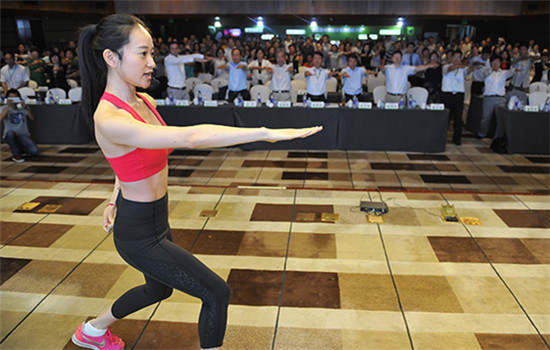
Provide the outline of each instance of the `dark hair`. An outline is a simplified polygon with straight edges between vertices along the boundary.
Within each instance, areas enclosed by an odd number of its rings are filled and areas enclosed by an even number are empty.
[[[7,90],[6,96],[9,96],[11,94],[16,94],[19,98],[21,97],[20,92],[16,89],[12,89],[14,88]]]
[[[500,56],[496,55],[492,55],[490,58],[490,60],[491,64],[494,60],[499,59],[500,61]]]
[[[414,47],[416,45],[411,41],[410,40],[407,44],[407,47],[411,45]]]
[[[359,61],[358,57],[355,53],[351,53],[347,55],[347,59],[349,60],[350,59],[355,59],[358,63]]]
[[[262,51],[262,53],[265,59],[266,54],[264,50],[262,48],[258,48],[260,49],[257,49],[255,53],[257,59],[257,56],[260,51],[261,53]]]
[[[393,58],[393,55],[398,54],[402,57],[403,55],[401,51],[399,50],[397,50],[393,52],[392,55]]]
[[[242,51],[238,48],[236,47],[232,49],[231,54],[232,55],[234,51],[238,51],[241,56],[242,56]]]
[[[492,51],[490,47],[486,46],[484,48],[483,46],[482,53],[483,54],[490,54],[488,55],[492,54]]]
[[[462,56],[463,52],[462,54],[462,51],[457,49],[458,50],[454,50],[452,53],[452,57],[453,56],[458,53],[459,54]]]
[[[439,54],[435,51],[432,51],[429,56],[430,60],[432,56],[435,55],[439,58]],[[449,50],[448,52],[450,52]]]
[[[60,54],[53,52],[55,53],[50,54],[49,58],[50,60],[50,62],[52,62],[52,58],[55,57],[57,57],[61,62],[61,59]]]
[[[118,54],[119,58],[122,59],[119,50],[130,41],[130,34],[135,27],[140,25],[147,30],[148,30],[144,23],[138,18],[134,16],[125,14],[114,14],[103,18],[97,25],[89,25],[81,29],[78,42],[79,61],[79,65],[82,83],[82,100],[80,106],[80,112],[82,116],[88,120],[90,126],[93,125],[93,114],[105,89],[108,70],[106,63],[103,58],[103,54],[104,50],[108,49]]]
[[[313,54],[313,56],[317,55],[321,57],[322,58],[324,58],[324,56],[323,52],[319,51],[315,51]]]

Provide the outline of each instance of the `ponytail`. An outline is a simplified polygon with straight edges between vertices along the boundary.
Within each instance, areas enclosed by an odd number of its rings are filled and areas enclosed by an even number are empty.
[[[108,70],[107,65],[103,58],[103,51],[109,49],[120,54],[118,56],[122,59],[122,52],[121,48],[129,42],[129,37],[132,30],[137,26],[141,26],[148,30],[145,24],[138,18],[134,16],[125,14],[114,14],[104,18],[96,25],[88,25],[81,30],[78,42],[78,56],[82,85],[82,99],[80,105],[80,115],[85,118],[89,125],[93,130],[93,116],[102,95],[105,89]]]

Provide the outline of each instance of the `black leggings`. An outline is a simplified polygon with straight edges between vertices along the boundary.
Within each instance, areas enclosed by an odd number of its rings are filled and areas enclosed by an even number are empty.
[[[137,202],[124,199],[119,192],[117,200],[118,209],[114,225],[114,240],[117,251],[127,263],[144,274],[146,283],[129,290],[114,302],[111,313],[118,319],[171,296],[173,288],[203,300],[198,325],[201,348],[221,347],[226,327],[227,312],[230,296],[230,288],[226,282],[186,250],[173,243],[168,220],[168,196],[152,202]]]

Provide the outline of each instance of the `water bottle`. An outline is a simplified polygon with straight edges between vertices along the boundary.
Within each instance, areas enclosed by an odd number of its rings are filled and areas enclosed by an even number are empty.
[[[0,94],[0,104],[4,104],[5,103],[5,99],[3,94]]]
[[[550,110],[550,98],[547,98],[544,105],[544,112],[549,112]]]
[[[261,96],[260,92],[258,92],[257,97],[257,107],[260,107],[262,105]]]
[[[413,108],[412,105],[412,95],[409,95],[408,100],[408,109],[412,109]]]
[[[243,106],[244,102],[243,103],[243,98],[240,92],[238,95],[238,106],[241,107]]]
[[[416,109],[417,105],[416,101],[413,99],[412,102],[412,108],[415,109]]]
[[[357,96],[354,96],[353,99],[353,108],[356,109],[358,108],[358,101]]]
[[[60,99],[58,95],[56,95],[55,98],[55,104],[59,104],[59,101]]]
[[[404,109],[404,101],[402,96],[399,103],[399,109]]]
[[[515,100],[513,110],[517,111],[519,108],[519,99],[515,98],[517,99]]]
[[[274,94],[272,93],[271,92],[270,97],[269,99],[271,104],[275,104]]]
[[[199,106],[202,106],[203,104],[203,100],[202,93],[200,90],[198,93],[198,102]]]
[[[169,98],[169,105],[174,105],[174,99],[172,95],[170,93]]]
[[[308,98],[307,101],[307,107],[310,108],[311,108],[312,103],[311,98]]]
[[[518,108],[521,112],[522,111],[524,110],[524,105],[522,101],[520,100],[519,99]]]
[[[303,98],[303,106],[304,108],[308,107],[308,104],[307,97],[304,93]]]

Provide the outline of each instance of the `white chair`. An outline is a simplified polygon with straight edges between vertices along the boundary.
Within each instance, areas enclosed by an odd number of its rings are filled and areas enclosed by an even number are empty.
[[[548,86],[547,88],[547,84],[540,82],[535,82],[529,85],[529,93],[537,92],[541,91],[542,92],[547,92]]]
[[[302,74],[307,70],[310,68],[303,66],[299,66],[298,71],[298,73],[302,73]]]
[[[69,83],[70,88],[74,88],[78,87],[78,84],[76,80],[72,79],[67,79],[68,85]]]
[[[74,88],[73,88],[68,91],[68,95],[69,99],[71,99],[72,102],[79,102],[81,101],[82,89],[81,87],[76,87]]]
[[[271,80],[267,81],[264,85],[265,86],[269,88],[270,88],[271,84]]]
[[[186,88],[189,90],[193,91],[196,85],[202,84],[203,82],[198,78],[190,77],[192,78],[187,78],[185,81]]]
[[[290,91],[291,99],[291,103],[294,104],[297,102],[298,92],[298,90],[292,89]]]
[[[262,85],[256,85],[251,88],[250,92],[251,98],[254,101],[258,100],[257,99],[259,93],[261,100],[262,103],[266,103],[269,99],[271,93],[271,89],[266,86]]]
[[[214,90],[213,89],[210,85],[206,84],[199,84],[197,85],[196,85],[193,91],[195,97],[198,97],[199,92],[201,93],[203,101],[211,101]]]
[[[209,84],[210,84],[213,78],[212,74],[208,73],[200,73],[198,78],[204,83]]]
[[[550,82],[547,87],[547,92],[550,93]]]
[[[223,78],[216,78],[212,80],[210,84],[215,92],[217,93],[221,87],[228,86],[228,80]]]
[[[330,78],[326,80],[326,88],[327,92],[336,92],[337,90],[337,81],[335,78],[331,77]]]
[[[294,75],[293,79],[296,80],[300,80],[307,81],[307,79],[304,74],[305,73],[298,73]]]
[[[411,87],[411,83],[409,82],[407,82],[407,89],[408,91]]]
[[[48,98],[51,96],[55,97],[53,98],[65,99],[67,95],[65,91],[66,90],[64,90],[60,88],[51,88],[53,89],[49,89],[46,95],[47,99]]]
[[[369,92],[373,92],[376,87],[381,86],[385,86],[385,75],[381,73],[380,73],[376,76],[372,75],[371,74],[367,80],[367,87]]]
[[[545,103],[546,99],[550,96],[548,93],[542,91],[538,91],[529,94],[529,105],[536,106],[540,106],[540,105]]]
[[[34,90],[38,87],[38,83],[37,82],[33,80],[29,80],[28,85],[28,87]]]
[[[376,87],[373,90],[373,99],[375,104],[379,103],[377,102],[380,101],[385,101],[386,89],[385,85],[381,85]]]
[[[303,90],[307,90],[307,84],[305,80],[292,80],[291,83],[291,89],[298,91]]]
[[[411,99],[415,101],[417,106],[427,103],[428,95],[428,90],[422,87],[411,87],[407,92],[407,98],[411,97],[413,98]]]
[[[22,99],[25,99],[30,96],[34,96],[35,95],[35,91],[32,88],[28,87],[21,87],[23,88],[19,88],[18,90],[20,94]]]

